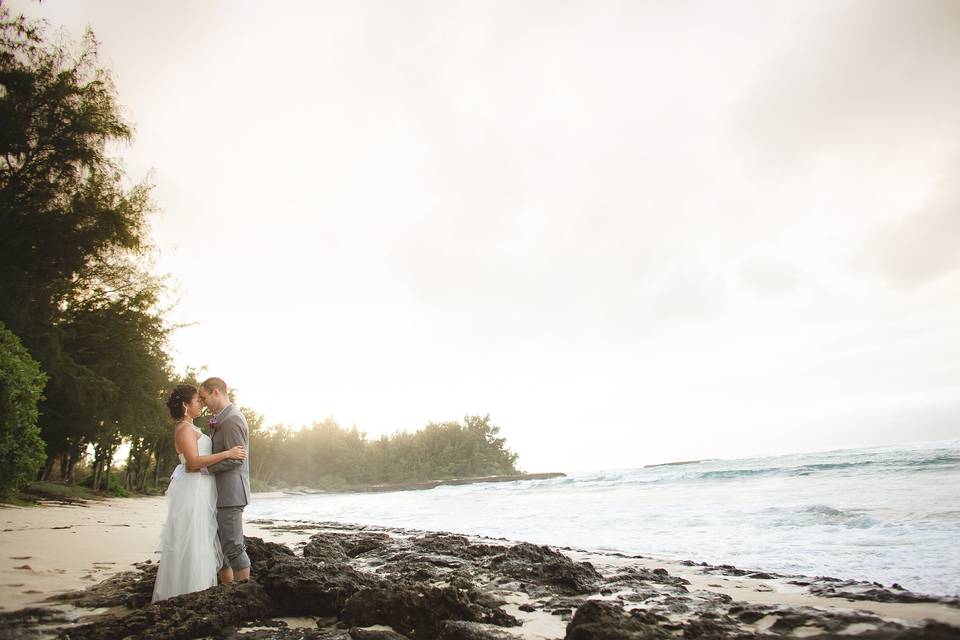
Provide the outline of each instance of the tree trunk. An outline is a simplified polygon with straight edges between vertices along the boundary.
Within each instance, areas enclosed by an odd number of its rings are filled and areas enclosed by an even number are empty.
[[[74,480],[74,475],[75,467],[81,456],[81,446],[76,446],[71,449],[67,458],[66,476],[64,479],[72,483]]]
[[[38,481],[45,481],[49,480],[54,464],[55,458],[52,456],[48,456],[43,466],[39,472],[37,478]]]
[[[128,453],[128,457],[124,472],[123,481],[124,487],[129,490],[134,488],[138,466],[138,462],[136,450],[136,443],[133,442]]]
[[[93,463],[92,467],[92,480],[91,487],[94,491],[99,490],[100,485],[101,467],[101,463],[99,457],[100,456],[96,456]]]
[[[59,456],[59,468],[60,480],[67,481],[68,479],[69,467],[69,463],[70,457],[68,453],[64,453]]]

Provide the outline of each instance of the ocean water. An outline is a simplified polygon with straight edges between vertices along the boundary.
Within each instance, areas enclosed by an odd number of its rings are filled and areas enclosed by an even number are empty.
[[[362,494],[323,494],[256,499],[247,507],[246,518],[331,521],[456,532],[594,550],[610,550],[670,559],[685,559],[779,572],[863,579],[890,585],[895,582],[914,591],[948,595],[960,594],[960,439],[941,442],[747,459],[704,461],[686,464],[572,474],[564,478],[435,488],[431,490]]]

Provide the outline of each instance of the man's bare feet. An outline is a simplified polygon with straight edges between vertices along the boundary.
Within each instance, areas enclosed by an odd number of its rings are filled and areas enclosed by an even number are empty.
[[[232,568],[228,567],[227,568],[221,569],[218,574],[219,580],[221,584],[228,584],[234,581],[234,572]],[[249,569],[246,569],[247,573],[249,574]]]

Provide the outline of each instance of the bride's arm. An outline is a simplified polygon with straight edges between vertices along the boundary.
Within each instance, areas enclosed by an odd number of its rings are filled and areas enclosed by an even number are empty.
[[[183,454],[186,461],[186,468],[190,471],[197,471],[202,468],[227,459],[242,459],[246,457],[246,453],[242,447],[238,446],[223,452],[209,455],[199,455],[196,435],[192,429],[184,425],[177,429],[175,436],[177,447]]]

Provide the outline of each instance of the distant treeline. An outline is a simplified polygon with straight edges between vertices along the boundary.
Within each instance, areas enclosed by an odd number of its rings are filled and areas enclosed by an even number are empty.
[[[498,437],[499,427],[492,425],[489,416],[467,416],[463,422],[430,423],[414,433],[400,432],[371,441],[355,428],[345,429],[328,419],[297,431],[282,427],[254,430],[251,439],[251,473],[254,478],[270,486],[303,486],[332,489],[361,485],[397,483],[518,473],[515,467],[517,456],[509,451],[503,438]]]

